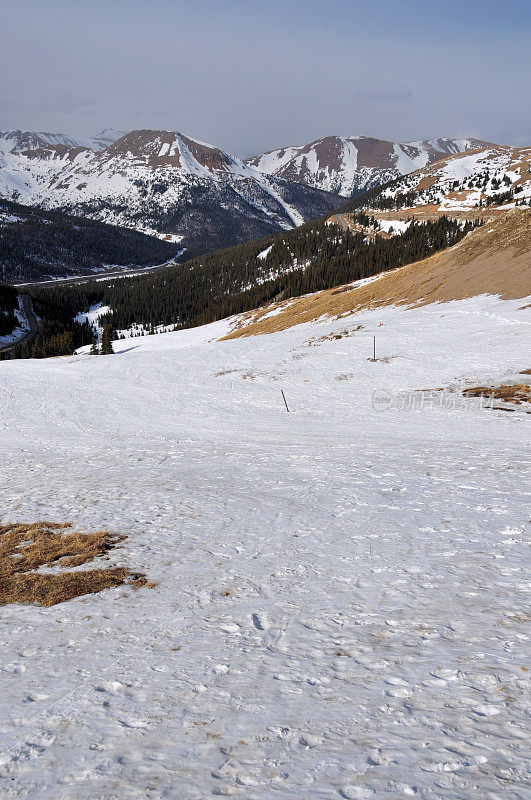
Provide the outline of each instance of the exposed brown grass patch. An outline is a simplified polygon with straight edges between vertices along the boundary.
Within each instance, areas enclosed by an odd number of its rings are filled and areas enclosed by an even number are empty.
[[[17,523],[0,526],[0,605],[19,602],[50,606],[66,601],[78,596],[96,592],[128,583],[136,587],[146,584],[145,576],[140,573],[133,573],[123,567],[64,572],[60,569],[78,567],[109,551],[126,537],[117,537],[103,530],[86,534],[70,531],[70,523],[55,523],[37,522],[29,524]],[[38,572],[42,567],[60,567],[59,571],[52,573]]]
[[[463,390],[463,395],[471,397],[493,397],[497,400],[519,404],[525,402],[531,402],[531,386],[523,384],[504,384],[494,387],[479,386],[477,387],[470,387]]]

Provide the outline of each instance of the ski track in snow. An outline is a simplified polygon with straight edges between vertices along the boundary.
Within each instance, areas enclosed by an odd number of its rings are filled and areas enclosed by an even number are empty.
[[[0,626],[1,660],[0,797],[39,800],[139,800],[146,797],[197,800],[226,795],[250,800],[409,797],[466,800],[528,798],[526,724],[529,657],[526,623],[524,467],[529,416],[480,409],[478,400],[457,409],[372,410],[372,390],[399,391],[469,383],[496,383],[528,366],[529,338],[523,302],[485,297],[411,310],[383,309],[302,326],[274,335],[216,343],[228,324],[117,342],[117,356],[0,362],[0,521],[68,520],[84,531],[104,528],[129,537],[107,562],[145,571],[155,589],[116,588],[50,608],[3,606]],[[345,339],[320,341],[320,336],[364,325]],[[373,333],[377,338],[377,355],[390,361],[371,363]],[[279,389],[283,388],[291,408],[286,414]]]

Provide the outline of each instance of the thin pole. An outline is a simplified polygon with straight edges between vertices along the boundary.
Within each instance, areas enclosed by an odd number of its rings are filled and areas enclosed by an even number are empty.
[[[375,344],[375,336],[373,336],[373,360],[376,361]]]
[[[281,388],[282,397],[283,397],[287,412],[289,413],[289,410],[285,395],[283,390]]]

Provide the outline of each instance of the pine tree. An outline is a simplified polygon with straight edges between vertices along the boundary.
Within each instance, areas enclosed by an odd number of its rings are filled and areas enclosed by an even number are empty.
[[[98,345],[96,340],[94,340],[90,351],[90,355],[97,355],[99,354],[99,350]]]
[[[111,330],[109,326],[105,326],[103,329],[102,337],[101,354],[104,355],[112,354],[114,353],[111,336]]]

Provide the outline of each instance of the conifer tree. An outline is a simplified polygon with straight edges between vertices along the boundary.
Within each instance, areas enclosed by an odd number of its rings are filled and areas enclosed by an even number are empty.
[[[101,354],[106,355],[114,353],[111,336],[111,331],[110,326],[104,326],[102,335]]]

